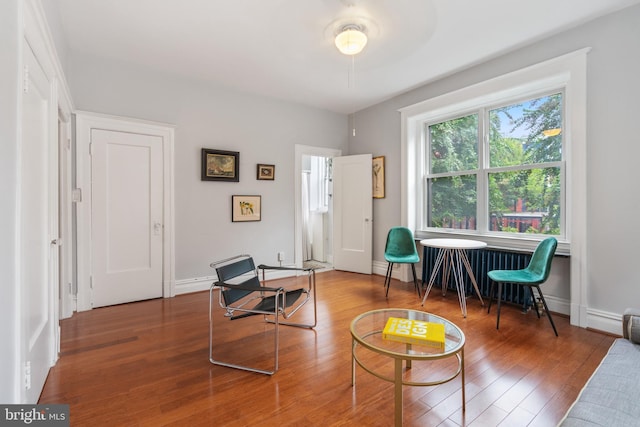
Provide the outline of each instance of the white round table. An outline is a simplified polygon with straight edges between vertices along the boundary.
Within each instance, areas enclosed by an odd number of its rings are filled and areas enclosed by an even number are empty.
[[[442,289],[443,295],[445,295],[450,272],[453,271],[454,279],[463,316],[465,319],[467,314],[466,305],[466,297],[464,285],[462,266],[464,266],[482,305],[484,305],[477,283],[469,262],[466,251],[468,250],[485,248],[487,244],[481,241],[465,239],[456,239],[440,238],[438,239],[427,239],[419,241],[421,245],[440,249],[436,258],[429,282],[422,301],[423,306],[435,281],[437,275],[441,268],[443,272],[442,281]],[[423,272],[426,268],[426,260],[423,255]]]

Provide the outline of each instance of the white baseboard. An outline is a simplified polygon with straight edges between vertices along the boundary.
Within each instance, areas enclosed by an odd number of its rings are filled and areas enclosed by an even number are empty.
[[[184,294],[209,290],[211,285],[217,280],[217,276],[213,275],[214,276],[209,276],[176,280],[175,291],[175,295],[179,295]],[[282,278],[291,277],[296,275],[296,271],[278,270],[271,270],[266,272],[265,279],[268,281]]]
[[[587,327],[593,329],[617,335],[622,335],[622,317],[620,314],[607,312],[599,310],[591,309],[587,308]]]
[[[544,296],[550,311],[555,313],[559,313],[565,315],[570,316],[570,301],[562,298],[554,297],[556,296],[544,295]],[[533,292],[537,295],[537,293]]]
[[[587,327],[593,329],[616,335],[621,335],[622,316],[620,314],[587,308]],[[175,295],[179,295],[184,294],[208,290],[213,282],[218,278],[214,275],[205,277],[176,280]],[[544,295],[550,310],[553,312],[567,315],[571,315],[570,305],[570,301],[565,299],[548,295]],[[392,278],[403,281],[408,282],[412,280],[411,274],[407,265],[396,265],[392,272]],[[286,271],[275,270],[267,272],[266,280],[273,280],[297,275],[295,271]],[[379,261],[373,261],[372,266],[372,270],[373,274],[385,276],[388,263]],[[421,276],[420,268],[416,268],[419,281]]]
[[[176,280],[175,291],[175,295],[179,295],[184,294],[208,290],[213,282],[217,280],[217,278],[214,274],[214,276],[210,276],[195,278]]]
[[[385,262],[377,261],[373,261],[372,264],[372,273],[378,275],[384,276],[386,275],[387,265],[389,265]],[[392,277],[398,279],[399,277],[399,273],[398,273],[396,268],[394,268],[394,270],[392,274]]]
[[[404,282],[412,282],[413,280],[412,274],[410,268],[409,264],[395,264],[392,271],[392,278]],[[386,272],[388,267],[388,263],[381,261],[373,261],[372,266],[372,272],[377,275],[386,276]],[[422,280],[421,279],[421,269],[419,265],[416,265],[416,273],[418,281]]]

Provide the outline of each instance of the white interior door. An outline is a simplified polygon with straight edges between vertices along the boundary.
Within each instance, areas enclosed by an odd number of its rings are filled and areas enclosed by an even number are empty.
[[[163,252],[163,181],[162,138],[157,136],[107,130],[91,129],[92,217],[91,224],[92,250],[92,295],[93,307],[97,307],[160,297],[163,295]]]
[[[333,230],[334,253],[333,263],[334,269],[368,274],[372,274],[372,186],[371,182],[372,154],[337,157],[333,158],[333,215],[334,219]]]
[[[22,399],[23,403],[36,403],[45,381],[49,368],[55,360],[55,326],[54,303],[57,290],[58,262],[57,231],[57,154],[56,143],[52,137],[51,102],[51,85],[29,46],[26,42],[23,54],[25,68],[22,107],[22,134],[20,150],[19,225],[19,265],[21,312],[22,364],[24,385]]]

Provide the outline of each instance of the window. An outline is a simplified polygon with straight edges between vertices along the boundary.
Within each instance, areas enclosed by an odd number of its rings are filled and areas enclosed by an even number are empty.
[[[577,244],[582,258],[586,231],[586,65],[587,48],[451,92],[440,95],[401,109],[402,172],[401,215],[403,224],[414,230],[417,238],[448,237],[453,234],[479,237],[493,247],[533,250],[544,234],[558,237],[558,254],[570,254],[572,242]]]
[[[332,159],[318,156],[308,156],[309,172],[309,210],[323,212],[327,211],[329,202],[329,179],[331,172]]]
[[[495,107],[480,105],[474,113],[433,123],[425,122],[425,147],[424,154],[425,188],[424,228],[470,230],[477,230],[481,232],[528,233],[562,235],[564,227],[562,220],[562,193],[563,99],[563,92],[557,92]]]

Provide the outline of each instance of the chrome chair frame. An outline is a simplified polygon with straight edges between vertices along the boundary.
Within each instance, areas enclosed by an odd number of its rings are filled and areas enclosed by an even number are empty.
[[[272,375],[278,370],[279,340],[279,326],[281,325],[312,329],[317,325],[317,310],[315,276],[315,270],[311,268],[298,268],[274,266],[260,265],[252,271],[234,277],[241,277],[258,280],[260,286],[246,285],[246,280],[242,283],[232,283],[219,280],[212,283],[209,292],[209,359],[212,364],[253,372]],[[214,291],[218,290],[218,305],[226,311],[224,315],[232,320],[255,315],[262,315],[265,322],[274,324],[274,362],[273,369],[260,369],[215,359],[213,354],[214,346],[214,321],[213,310],[215,302]],[[266,270],[295,271],[308,274],[308,284],[307,288],[296,289],[295,292],[299,292],[302,300],[288,304],[287,295],[288,291],[283,287],[271,287],[265,286]],[[303,307],[309,299],[313,299],[313,323],[297,323],[280,321],[280,317],[287,320]],[[236,305],[228,304],[223,299],[223,289],[232,289],[238,291],[245,292],[249,295],[254,292],[258,292],[257,296],[246,298]],[[251,256],[243,254],[211,263],[210,266],[215,269],[221,268],[246,259],[253,261]],[[273,310],[251,308],[246,305],[252,302],[263,300],[266,295],[273,298]],[[262,270],[262,282],[258,279]]]

